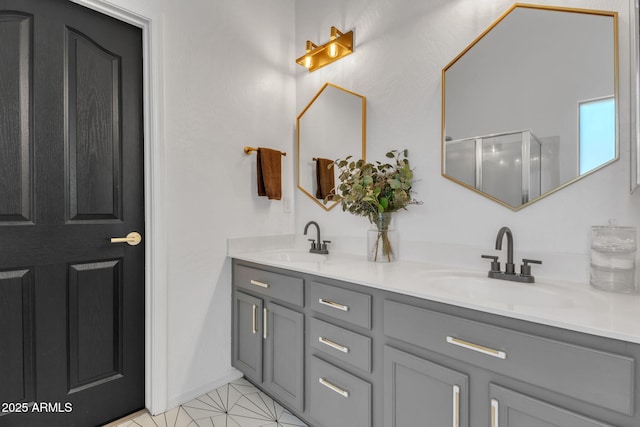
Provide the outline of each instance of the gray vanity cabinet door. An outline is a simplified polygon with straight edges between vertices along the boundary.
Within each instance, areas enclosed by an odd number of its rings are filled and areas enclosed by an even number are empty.
[[[469,423],[468,377],[464,374],[385,345],[384,350],[384,422],[385,427],[417,427],[421,426],[456,427],[467,427]]]
[[[233,314],[234,318],[232,323],[233,333],[233,345],[232,364],[249,378],[258,383],[262,382],[262,358],[263,344],[262,323],[263,303],[261,299],[236,291],[233,300]]]
[[[276,397],[292,408],[302,412],[303,408],[304,354],[304,315],[271,302],[267,302],[265,306],[267,323],[266,330],[264,364],[264,386],[274,393]]]
[[[491,410],[491,427],[612,427],[612,426],[550,404],[511,390],[490,383],[489,387]]]

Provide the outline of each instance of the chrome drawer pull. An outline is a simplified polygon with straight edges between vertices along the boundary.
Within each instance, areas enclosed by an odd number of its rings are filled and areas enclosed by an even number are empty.
[[[447,336],[446,339],[448,343],[468,349],[474,351],[478,352],[494,357],[505,360],[507,358],[507,354],[505,352],[493,349],[476,344],[465,341],[449,336]]]
[[[454,385],[453,388],[453,427],[459,427],[459,399],[460,389],[458,385]]]
[[[491,403],[491,427],[499,427],[499,404],[497,400],[492,398]]]
[[[251,280],[250,283],[253,285],[258,286],[264,288],[269,288],[269,284],[255,280]]]
[[[253,331],[252,329],[253,334],[256,334],[257,332],[257,305],[253,304],[252,317],[252,323]]]
[[[344,311],[346,311],[345,312],[349,310],[349,306],[341,304],[328,300],[321,298],[320,297],[319,302],[320,304]]]
[[[263,339],[267,339],[267,331],[268,313],[267,308],[264,308],[263,311]]]
[[[323,378],[319,378],[319,383],[344,397],[348,398],[349,396],[349,392],[335,385]]]
[[[320,343],[322,343],[326,345],[344,353],[348,353],[349,352],[349,348],[345,346],[339,344],[324,337],[320,336],[318,339]]]

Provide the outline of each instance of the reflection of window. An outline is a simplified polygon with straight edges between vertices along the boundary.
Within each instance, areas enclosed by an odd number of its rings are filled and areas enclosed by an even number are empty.
[[[616,152],[616,147],[615,138],[616,134],[615,123],[615,101],[613,97],[583,102],[579,103],[579,173],[582,174],[590,171],[615,158]]]

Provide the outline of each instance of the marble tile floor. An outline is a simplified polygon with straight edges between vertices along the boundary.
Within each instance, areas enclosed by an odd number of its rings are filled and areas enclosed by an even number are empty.
[[[208,393],[169,411],[155,416],[145,413],[121,423],[114,423],[118,427],[307,427],[307,425],[294,416],[280,405],[246,380],[241,378]]]

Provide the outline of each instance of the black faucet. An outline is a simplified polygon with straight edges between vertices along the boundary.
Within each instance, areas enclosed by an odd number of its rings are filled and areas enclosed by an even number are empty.
[[[520,274],[515,274],[515,265],[513,262],[513,235],[511,231],[508,227],[501,227],[497,235],[495,247],[496,250],[502,250],[502,244],[506,233],[507,239],[507,260],[504,273],[500,269],[500,264],[498,261],[498,256],[482,255],[482,258],[492,259],[491,268],[488,273],[488,277],[493,278],[528,283],[534,283],[535,279],[531,272],[531,268],[529,264],[542,264],[542,261],[529,259],[524,259],[520,269]]]
[[[304,231],[304,235],[307,235],[307,232],[310,225],[314,225],[317,230],[317,240],[311,239],[307,239],[311,242],[310,253],[323,254],[329,254],[327,244],[332,242],[326,240],[322,242],[321,237],[320,228],[316,221],[309,221],[305,226]]]
[[[507,237],[507,262],[505,268],[505,274],[515,274],[515,266],[513,262],[513,236],[511,230],[507,227],[502,227],[499,231],[497,235],[495,247],[496,250],[502,250],[502,245],[504,238],[505,233]]]

